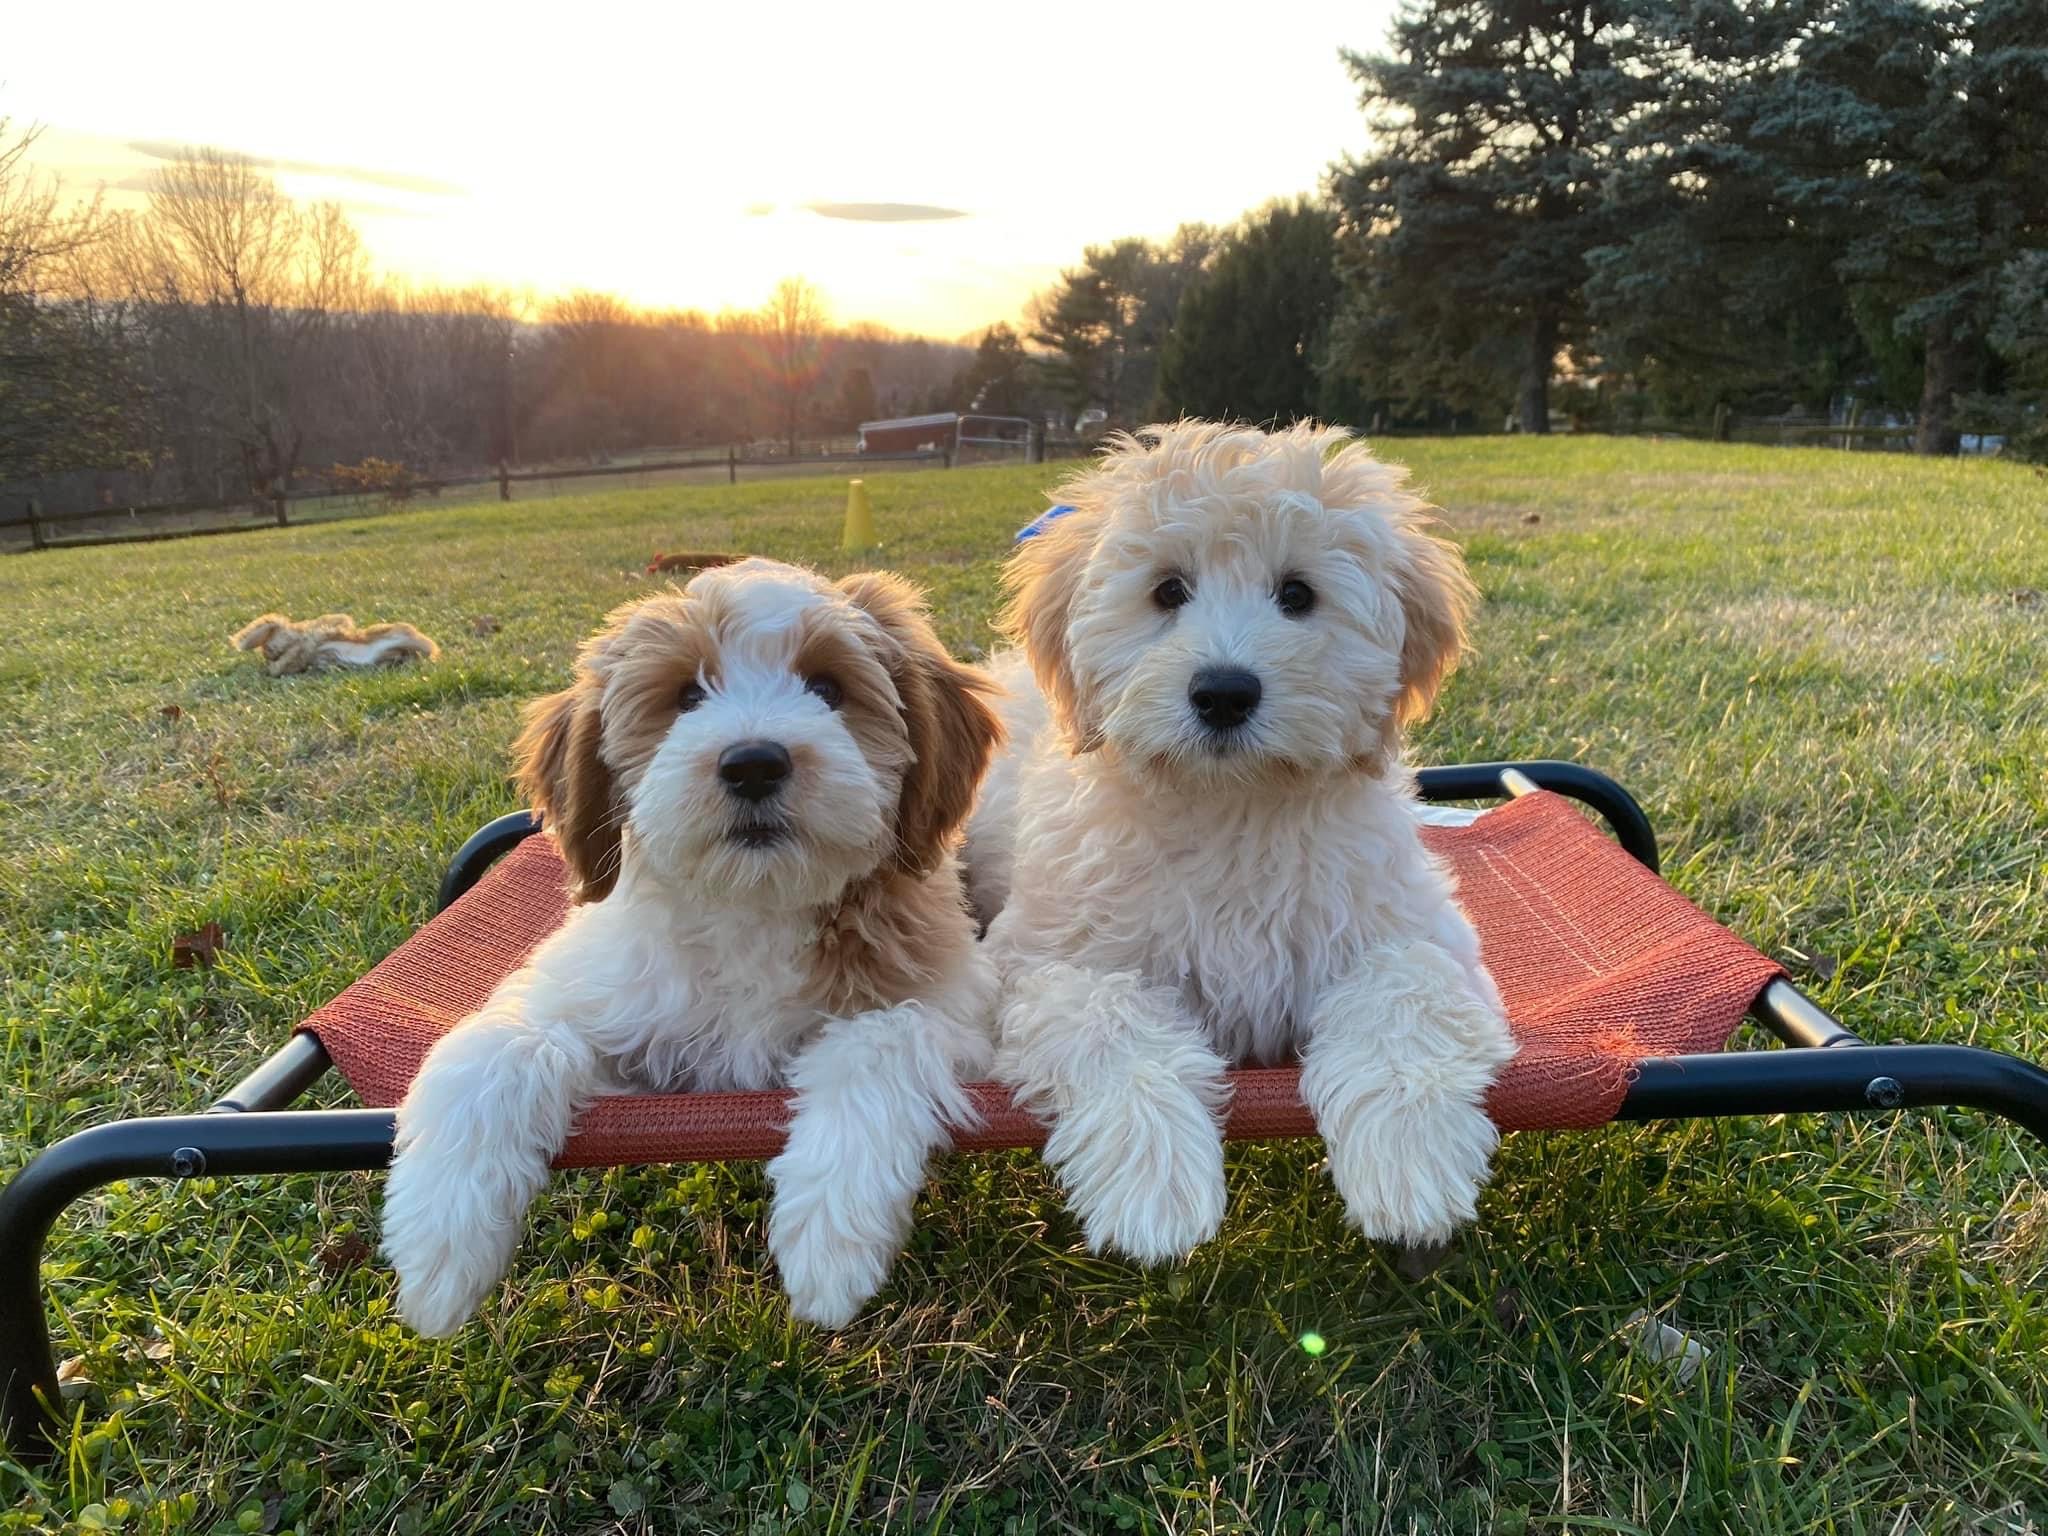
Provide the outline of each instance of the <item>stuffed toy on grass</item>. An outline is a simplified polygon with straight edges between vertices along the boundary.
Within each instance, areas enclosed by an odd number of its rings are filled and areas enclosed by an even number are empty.
[[[408,623],[390,623],[358,628],[349,614],[327,614],[301,624],[277,613],[265,613],[231,637],[233,645],[240,651],[262,651],[270,676],[343,668],[394,665],[413,659],[434,660],[440,653],[435,642]]]

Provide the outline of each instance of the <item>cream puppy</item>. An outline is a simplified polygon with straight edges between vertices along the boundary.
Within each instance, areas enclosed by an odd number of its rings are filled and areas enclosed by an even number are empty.
[[[1458,655],[1473,591],[1455,549],[1430,535],[1428,512],[1403,479],[1338,430],[1302,425],[1281,433],[1186,422],[1123,439],[1061,492],[1070,509],[1041,521],[1012,557],[1006,629],[1024,648],[994,669],[1011,691],[1012,749],[994,770],[969,832],[970,882],[1002,980],[998,1074],[1051,1123],[1047,1148],[1091,1244],[1155,1263],[1181,1255],[1216,1232],[1226,1206],[1221,1135],[1229,1066],[1300,1058],[1302,1092],[1327,1143],[1330,1171],[1354,1224],[1374,1239],[1438,1242],[1471,1217],[1498,1138],[1483,1099],[1514,1045],[1448,873],[1421,845],[1401,728],[1424,713]]]
[[[430,1054],[402,1106],[384,1210],[384,1251],[399,1274],[399,1311],[420,1333],[446,1335],[468,1318],[506,1270],[530,1204],[583,1107],[600,1094],[644,1090],[797,1090],[787,1147],[768,1167],[774,1191],[768,1238],[796,1316],[841,1325],[881,1286],[906,1236],[928,1154],[974,1116],[961,1086],[990,1067],[994,977],[965,906],[953,844],[999,733],[982,676],[945,655],[912,588],[890,575],[856,575],[834,585],[808,571],[752,559],[699,574],[688,586],[620,609],[581,652],[574,686],[532,706],[518,749],[521,778],[579,885],[569,920]]]

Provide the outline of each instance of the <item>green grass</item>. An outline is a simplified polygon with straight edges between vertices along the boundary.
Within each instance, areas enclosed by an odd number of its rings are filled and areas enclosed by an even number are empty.
[[[388,1273],[370,1259],[380,1181],[370,1175],[116,1187],[75,1207],[47,1249],[58,1349],[90,1378],[62,1464],[36,1476],[0,1464],[0,1531],[101,1523],[130,1530],[511,1531],[2025,1531],[2048,1510],[2048,1229],[2039,1150],[1993,1122],[1945,1113],[1886,1120],[1735,1120],[1509,1140],[1477,1227],[1438,1274],[1414,1283],[1344,1227],[1311,1143],[1235,1149],[1225,1234],[1180,1269],[1150,1274],[1089,1256],[1034,1158],[963,1157],[940,1170],[890,1291],[840,1337],[790,1325],[762,1242],[763,1178],[753,1165],[640,1169],[560,1177],[504,1290],[453,1344],[422,1343],[394,1321]],[[520,700],[562,683],[578,636],[645,585],[638,568],[656,548],[739,547],[837,568],[838,480],[473,505],[180,545],[60,553],[0,561],[0,1171],[66,1132],[116,1116],[196,1107],[425,918],[441,863],[471,827],[514,804],[502,772]],[[2048,683],[2048,482],[2020,466],[1636,441],[1397,442],[1457,530],[1488,600],[1478,647],[1418,745],[1422,760],[1557,754],[1610,769],[1642,794],[1681,888],[1774,953],[1867,1037],[1940,1038],[2048,1055]],[[949,642],[982,645],[1007,535],[1038,508],[1046,470],[1005,469],[872,480],[888,560],[930,585]],[[366,676],[270,681],[224,637],[263,608],[414,620],[444,644],[438,665]],[[1630,1354],[1613,1333],[1641,1306],[1683,1323],[1714,1352],[1690,1388]],[[171,938],[212,919],[230,935],[217,969],[173,971]]]

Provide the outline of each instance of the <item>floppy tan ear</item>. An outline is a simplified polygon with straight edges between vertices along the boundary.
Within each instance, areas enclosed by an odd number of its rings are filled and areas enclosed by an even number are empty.
[[[289,627],[290,621],[279,614],[267,613],[252,621],[231,637],[231,643],[237,650],[248,651],[260,649],[270,637],[280,629]]]
[[[1405,557],[1396,581],[1405,618],[1405,636],[1401,659],[1401,689],[1393,717],[1398,728],[1425,720],[1445,679],[1453,672],[1465,649],[1466,628],[1479,596],[1457,547],[1426,532],[1422,518],[1408,519],[1400,529]]]
[[[570,689],[536,700],[526,708],[524,727],[514,747],[518,787],[540,814],[577,881],[574,900],[585,903],[603,899],[615,885],[621,856],[620,812],[610,772],[601,759],[601,683],[586,673]]]
[[[916,877],[928,874],[941,863],[973,807],[981,779],[1002,736],[1002,724],[984,699],[997,687],[985,673],[955,661],[937,639],[918,591],[902,578],[886,573],[860,573],[841,580],[840,589],[883,628],[900,650],[889,667],[900,701],[914,761],[906,768],[897,812],[895,866]]]
[[[1079,508],[1041,526],[1041,532],[1022,542],[1007,562],[1002,579],[1009,598],[997,624],[1002,635],[1022,647],[1071,752],[1091,752],[1101,745],[1100,726],[1086,719],[1068,648],[1070,614],[1097,536],[1098,516],[1091,511]]]

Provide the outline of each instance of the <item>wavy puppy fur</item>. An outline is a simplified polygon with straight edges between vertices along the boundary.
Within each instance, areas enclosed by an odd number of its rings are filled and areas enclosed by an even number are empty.
[[[1047,1149],[1091,1242],[1155,1262],[1180,1255],[1215,1232],[1225,1207],[1220,1129],[1229,1066],[1300,1056],[1304,1091],[1329,1148],[1331,1172],[1354,1223],[1373,1237],[1435,1242],[1472,1216],[1495,1142],[1483,1094],[1513,1049],[1499,1001],[1447,874],[1420,844],[1401,731],[1427,711],[1459,656],[1474,593],[1455,549],[1431,532],[1430,508],[1344,432],[1305,424],[1283,432],[1184,421],[1121,440],[1058,493],[1076,509],[1021,545],[1009,569],[1006,627],[1023,651],[992,663],[1011,691],[1012,748],[991,772],[969,833],[973,890],[1002,979],[998,1072],[1051,1121]]]
[[[768,1168],[774,1192],[768,1237],[796,1316],[841,1325],[882,1285],[906,1234],[927,1155],[972,1115],[961,1085],[989,1068],[994,978],[965,908],[954,846],[980,775],[1000,737],[982,676],[946,656],[913,589],[893,577],[855,576],[835,585],[804,569],[751,559],[700,573],[689,585],[619,609],[581,649],[572,686],[532,705],[517,746],[518,780],[561,847],[577,900],[565,925],[431,1053],[399,1113],[398,1146],[385,1203],[385,1251],[400,1276],[399,1310],[422,1333],[449,1333],[472,1313],[509,1264],[523,1214],[585,1103],[617,1090],[797,1089],[787,1148]]]

